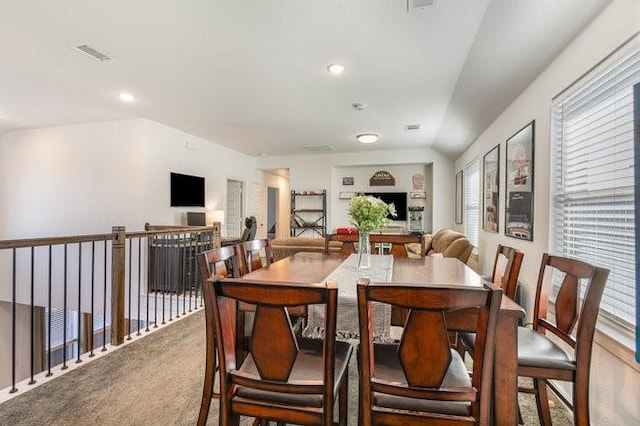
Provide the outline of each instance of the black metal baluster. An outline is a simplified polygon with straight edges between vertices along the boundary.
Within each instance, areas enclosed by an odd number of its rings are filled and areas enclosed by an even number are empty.
[[[94,344],[93,340],[94,332],[94,298],[95,290],[94,292],[95,276],[95,241],[92,242],[91,263],[91,295],[90,320],[89,331],[91,338],[89,344],[90,348],[90,352],[89,357],[94,357]]]
[[[141,257],[141,248],[142,238],[138,236],[138,293],[137,316],[137,336],[141,335],[140,329],[141,319],[141,310],[140,306],[141,302],[141,270],[142,266]]]
[[[103,294],[103,328],[102,332],[103,336],[103,346],[101,351],[107,351],[106,344],[106,326],[107,312],[106,307],[107,303],[106,298],[107,300],[107,239],[104,242],[104,260],[103,283],[104,287]]]
[[[67,316],[67,244],[64,244],[64,248],[63,283],[63,364],[60,370],[65,370],[69,367],[66,365],[67,357],[66,336]]]
[[[17,289],[16,276],[16,248],[12,248],[12,253],[12,320],[12,374],[12,385],[9,393],[13,393],[17,392],[16,383],[16,334],[17,330],[16,321]]]
[[[169,241],[171,245],[168,252],[171,259],[169,264],[170,272],[169,270],[170,282],[168,290],[169,292],[169,321],[173,320],[173,314],[172,310],[173,304],[173,296],[172,292],[174,288],[177,290],[176,284],[174,280],[175,272],[173,259],[177,249],[176,244],[180,244],[178,240],[177,242],[178,234],[171,234]],[[178,256],[179,258],[179,251]]]
[[[35,311],[34,298],[35,276],[34,269],[35,247],[31,246],[31,266],[30,270],[31,274],[30,291],[30,305],[31,307],[30,324],[30,381],[27,383],[30,385],[37,383],[34,379],[35,371],[35,356],[34,333],[34,317]]]
[[[164,254],[163,257],[165,261],[163,269],[164,271],[164,275],[165,279],[163,284],[162,299],[162,325],[166,325],[165,318],[165,298],[167,286],[169,280],[168,275],[169,268],[167,262],[168,258],[167,253],[168,253],[167,246],[168,242],[166,236],[167,235],[163,235],[163,240],[164,244],[163,245],[162,250]]]
[[[78,335],[77,352],[77,356],[76,363],[81,363],[82,361],[81,357],[82,347],[82,330],[83,316],[81,306],[81,293],[82,285],[81,287],[82,278],[82,245],[81,241],[78,245],[78,264],[78,315]]]
[[[158,327],[157,317],[158,309],[158,291],[161,273],[159,270],[159,260],[162,248],[162,246],[158,247],[157,243],[158,241],[157,237],[153,237],[156,239],[156,246],[154,252],[154,274],[155,278],[154,295],[154,328]]]
[[[49,254],[48,277],[48,316],[47,321],[48,335],[47,350],[47,365],[48,371],[46,377],[52,376],[51,367],[51,321],[52,287],[52,247],[53,246],[49,245]]]
[[[128,283],[128,335],[127,340],[131,340],[131,293],[132,283],[131,279],[132,275],[132,241],[131,237],[128,241],[129,245],[128,250],[129,254]]]
[[[157,283],[157,269],[154,263],[154,259],[155,253],[152,257],[152,248],[153,240],[147,236],[147,264],[150,265],[153,263],[153,268],[147,268],[148,271],[147,276],[147,282],[146,305],[146,327],[145,331],[150,331],[149,326],[150,322],[149,311],[150,295],[149,293],[151,289],[150,283],[151,279],[150,274],[153,274],[153,283]],[[156,294],[154,290],[154,295]]]

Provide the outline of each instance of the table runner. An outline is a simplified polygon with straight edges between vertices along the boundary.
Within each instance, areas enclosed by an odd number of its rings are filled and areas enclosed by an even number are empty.
[[[357,269],[357,254],[352,254],[334,271],[327,277],[325,281],[335,281],[338,286],[338,301],[337,312],[336,337],[343,340],[359,338],[359,328],[357,304],[357,282],[359,278],[368,278],[372,281],[381,282],[390,282],[392,277],[393,256],[387,255],[371,255],[370,269]],[[374,303],[374,338],[378,341],[390,341],[391,306]],[[323,305],[311,305],[308,309],[307,326],[303,332],[304,337],[324,338],[325,310]]]

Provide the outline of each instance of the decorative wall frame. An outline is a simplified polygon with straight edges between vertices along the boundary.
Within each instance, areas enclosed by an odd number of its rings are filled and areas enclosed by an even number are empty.
[[[464,206],[463,197],[463,171],[461,170],[456,174],[455,185],[455,224],[463,224],[463,204]]]
[[[342,180],[342,185],[347,186],[354,185],[354,177],[343,177]]]
[[[533,120],[506,141],[506,156],[505,175],[506,179],[505,194],[505,235],[533,242],[534,198],[534,156],[535,122]]]
[[[498,144],[483,156],[483,229],[488,232],[499,233],[499,219],[500,215],[499,206],[499,197],[500,175],[499,171],[500,159],[500,145]]]

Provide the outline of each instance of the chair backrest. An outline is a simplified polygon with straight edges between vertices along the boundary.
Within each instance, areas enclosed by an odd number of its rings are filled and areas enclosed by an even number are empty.
[[[450,413],[446,418],[453,424],[456,420],[469,422],[469,413],[481,425],[488,418],[497,318],[502,295],[502,289],[488,282],[483,287],[419,286],[408,284],[373,283],[366,279],[359,279],[357,288],[360,331],[362,404],[364,411],[374,403],[373,393],[406,397],[424,401],[444,401],[470,404],[470,412],[457,416]],[[385,366],[380,373],[375,367],[377,355],[383,353],[378,349],[374,350],[372,323],[373,308],[371,304],[376,302],[388,304],[410,310],[398,348],[389,352],[400,366],[393,380],[386,380],[388,361],[377,360]],[[452,365],[456,365],[466,373],[464,363],[459,354],[450,347],[449,335],[450,331],[472,331],[477,333],[472,376],[468,382],[470,386],[450,385],[445,379]],[[443,413],[433,414],[433,418],[444,420]],[[430,412],[421,412],[420,417],[430,417]],[[400,408],[393,413],[400,415]],[[408,412],[403,415],[414,415]]]
[[[274,262],[274,254],[272,248],[268,239],[255,239],[239,244],[242,252],[240,269],[245,269],[245,273],[247,273],[263,267],[263,257],[265,260],[265,265],[268,265]]]
[[[244,242],[252,240],[255,238],[257,230],[257,221],[254,216],[250,216],[245,219],[245,228],[240,238],[240,242]]]
[[[596,267],[578,260],[549,255],[545,253],[542,258],[538,279],[533,320],[533,329],[541,332],[552,333],[557,336],[574,349],[577,362],[586,362],[587,367],[590,363],[592,344],[600,304],[609,272],[607,269]],[[550,293],[554,284],[560,286],[555,301],[555,322],[547,318],[547,311]],[[581,280],[583,281],[584,295],[581,300]]]
[[[212,275],[220,275],[226,277],[238,277],[242,275],[240,267],[240,259],[238,249],[234,246],[225,246],[199,253],[196,257],[203,285]]]
[[[511,247],[505,246],[499,244],[497,248],[496,255],[493,267],[492,278],[493,283],[500,286],[503,290],[504,294],[515,301],[518,278],[524,255],[521,251]]]
[[[337,299],[337,287],[334,283],[320,284],[296,283],[275,283],[260,281],[229,279],[214,277],[206,283],[204,292],[206,308],[212,310],[219,348],[221,395],[227,395],[228,386],[239,384],[259,390],[276,391],[285,394],[322,394],[325,401],[334,401],[335,339]],[[299,346],[288,312],[288,308],[310,304],[324,304],[326,309],[325,328],[328,337],[317,343],[323,346],[323,380],[307,380],[289,377],[295,361]],[[250,304],[256,307],[249,352],[255,365],[255,374],[239,371],[240,367],[236,361],[236,349],[237,341],[235,307],[240,304]]]

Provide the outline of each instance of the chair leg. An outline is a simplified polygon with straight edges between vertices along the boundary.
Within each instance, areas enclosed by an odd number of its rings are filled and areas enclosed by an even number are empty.
[[[207,420],[210,408],[211,401],[213,397],[219,398],[219,394],[215,393],[214,394],[215,376],[217,369],[217,356],[215,348],[208,348],[205,370],[205,376],[202,395],[201,405],[197,425],[200,426],[204,426]]]
[[[551,420],[546,382],[542,379],[533,378],[533,385],[535,390],[536,402],[540,424],[544,426],[551,426]]]
[[[573,387],[573,408],[574,424],[580,426],[589,426],[590,424],[589,390],[589,381],[588,377],[584,380],[579,380],[583,377],[578,376]]]
[[[339,426],[347,426],[348,406],[348,374],[345,374],[339,393]]]

